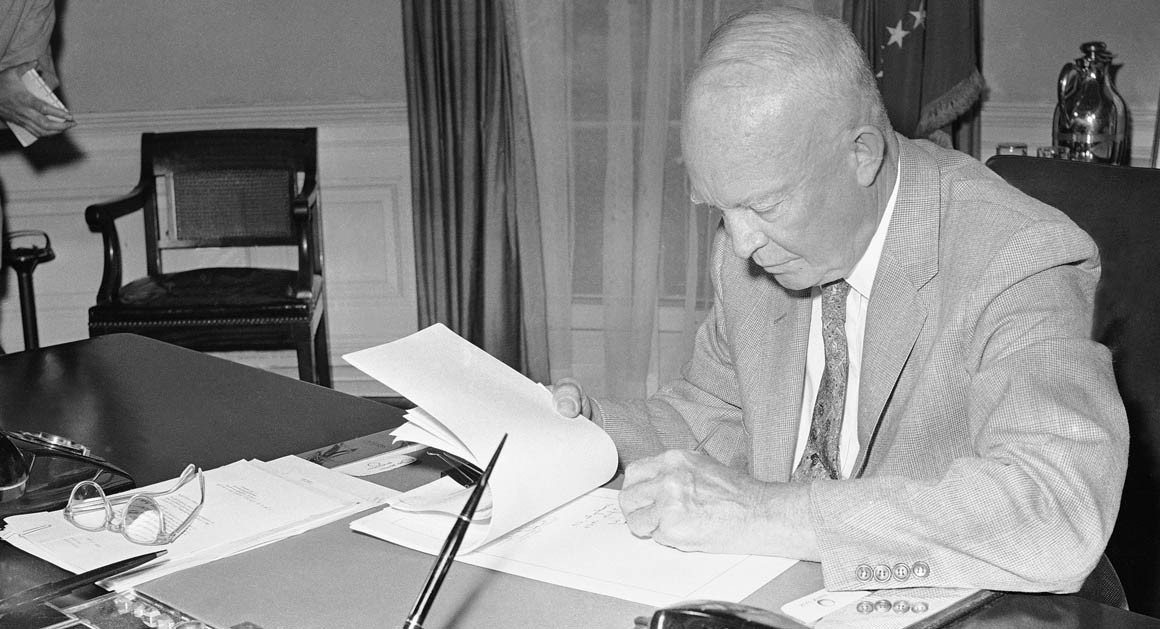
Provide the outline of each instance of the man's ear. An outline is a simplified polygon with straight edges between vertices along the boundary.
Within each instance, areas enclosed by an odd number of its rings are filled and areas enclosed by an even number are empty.
[[[862,125],[851,132],[853,151],[853,157],[855,161],[855,173],[859,184],[865,187],[871,186],[875,181],[882,168],[885,158],[887,144],[881,130],[871,125]]]

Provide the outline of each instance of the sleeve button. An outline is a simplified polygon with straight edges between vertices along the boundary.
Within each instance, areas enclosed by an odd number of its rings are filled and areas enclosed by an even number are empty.
[[[906,581],[909,577],[911,573],[911,569],[910,566],[904,563],[897,563],[893,569],[893,577],[899,581]]]
[[[870,581],[873,577],[873,571],[870,565],[862,564],[857,567],[855,573],[856,579],[863,582]]]
[[[885,582],[889,581],[892,575],[892,570],[888,565],[881,564],[874,567],[874,579],[879,582]]]
[[[911,574],[918,578],[926,578],[930,573],[930,567],[924,562],[915,562],[911,568]]]

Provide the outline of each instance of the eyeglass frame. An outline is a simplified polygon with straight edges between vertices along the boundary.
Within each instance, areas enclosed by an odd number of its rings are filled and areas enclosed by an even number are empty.
[[[107,496],[100,484],[90,480],[81,481],[75,485],[70,493],[68,502],[63,511],[64,518],[71,524],[83,530],[91,532],[107,531],[120,533],[131,543],[149,546],[158,546],[170,544],[183,534],[193,523],[205,503],[205,479],[202,470],[193,464],[188,464],[172,488],[162,491],[142,491],[119,494],[112,497]],[[200,493],[198,504],[172,532],[166,533],[164,512],[156,499],[175,494],[195,478],[198,480]],[[159,532],[153,541],[141,541],[131,538],[124,525],[125,514],[129,506],[138,500],[147,502],[160,516]],[[105,517],[100,527],[91,527],[80,524],[75,518],[76,510],[90,501],[100,500],[100,507],[105,511]],[[83,486],[91,486],[96,490],[98,497],[88,498],[75,505],[76,492]],[[120,518],[114,511],[120,508]],[[94,504],[94,510],[99,506]]]

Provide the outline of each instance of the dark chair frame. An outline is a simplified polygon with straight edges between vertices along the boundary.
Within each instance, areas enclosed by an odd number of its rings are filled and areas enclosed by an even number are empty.
[[[317,170],[317,129],[244,129],[142,134],[140,180],[126,196],[87,207],[84,215],[91,231],[100,231],[103,241],[103,273],[96,301],[89,314],[89,336],[129,331],[204,352],[264,349],[295,349],[300,380],[332,387],[323,275],[322,215]],[[133,316],[122,316],[123,260],[116,220],[140,210],[144,215],[147,278],[165,278],[162,255],[165,249],[218,247],[293,246],[297,248],[297,268],[293,285],[294,305],[278,311],[221,305],[180,316],[159,309],[143,314],[139,307]],[[194,170],[226,171],[232,168],[289,170],[291,186],[301,179],[289,206],[292,227],[290,236],[244,237],[218,237],[176,240],[163,233],[157,196],[156,177]]]
[[[1096,292],[1092,337],[1111,349],[1117,384],[1127,410],[1130,436],[1128,469],[1119,515],[1106,552],[1114,570],[1111,574],[1094,571],[1081,593],[1109,592],[1122,584],[1132,609],[1151,615],[1160,615],[1160,540],[1152,533],[1160,516],[1160,358],[1160,287],[1154,279],[1160,271],[1160,170],[1055,159],[1006,155],[990,157],[986,165],[1021,191],[1064,212],[1096,242],[1101,255],[1102,275]]]

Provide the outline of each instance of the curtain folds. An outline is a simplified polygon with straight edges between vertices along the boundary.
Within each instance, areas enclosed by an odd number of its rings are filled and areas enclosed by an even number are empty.
[[[404,0],[402,4],[405,41],[419,322],[420,328],[440,321],[481,348],[537,381],[549,380],[545,284],[538,197],[522,68],[512,19],[501,0]]]
[[[708,239],[717,221],[710,211],[691,205],[679,156],[679,116],[683,81],[725,3],[707,0],[676,3],[623,0],[571,3],[558,0],[510,0],[518,17],[520,42],[527,77],[546,252],[548,286],[553,376],[575,375],[595,395],[640,398],[677,373],[692,346],[691,338],[708,305],[705,266]]]

